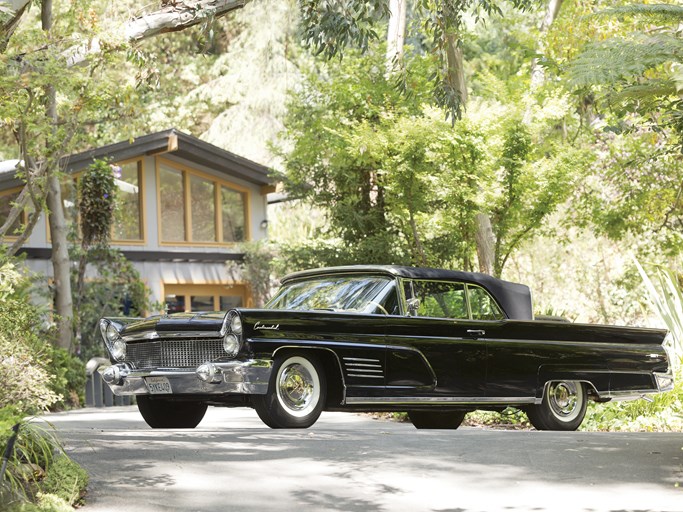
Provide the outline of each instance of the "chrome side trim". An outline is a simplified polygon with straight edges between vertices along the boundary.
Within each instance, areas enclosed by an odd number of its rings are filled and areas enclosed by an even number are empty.
[[[649,389],[645,390],[639,390],[617,391],[611,391],[608,393],[604,394],[604,398],[612,399],[610,400],[614,401],[630,401],[640,399],[645,397],[645,395],[659,393],[660,391],[656,389]]]
[[[427,405],[431,404],[436,405],[442,404],[447,405],[508,405],[540,404],[542,400],[534,397],[347,397],[345,404],[354,405]]]
[[[348,377],[359,378],[384,379],[384,370],[379,359],[348,357],[343,357],[344,364]]]

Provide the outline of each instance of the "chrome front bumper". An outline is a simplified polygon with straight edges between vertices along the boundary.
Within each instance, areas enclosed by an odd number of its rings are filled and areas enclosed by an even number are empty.
[[[203,364],[195,370],[163,368],[148,370],[137,370],[125,363],[99,368],[98,371],[115,395],[174,394],[204,394],[216,395],[233,393],[240,394],[263,394],[267,392],[272,366],[272,360],[249,360]],[[160,377],[163,384],[170,383],[170,390],[158,385]],[[157,385],[149,385],[153,382]]]

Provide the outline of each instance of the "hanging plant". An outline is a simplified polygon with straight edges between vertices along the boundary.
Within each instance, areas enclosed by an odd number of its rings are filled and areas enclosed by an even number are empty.
[[[95,160],[81,178],[79,182],[79,208],[82,245],[85,249],[95,244],[107,244],[110,238],[114,212],[116,187],[115,174],[117,168],[102,160]]]

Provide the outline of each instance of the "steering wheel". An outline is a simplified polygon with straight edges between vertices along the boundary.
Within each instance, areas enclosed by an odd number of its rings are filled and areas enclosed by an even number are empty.
[[[388,311],[380,304],[374,301],[368,301],[368,304],[371,305],[376,306],[376,308],[380,310],[384,315],[389,315]]]

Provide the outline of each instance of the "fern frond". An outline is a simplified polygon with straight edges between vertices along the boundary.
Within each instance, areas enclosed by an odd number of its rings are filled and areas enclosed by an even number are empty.
[[[637,17],[649,22],[660,23],[670,25],[674,25],[683,22],[683,6],[671,4],[631,4],[605,9],[595,14],[598,16],[605,16],[621,18],[628,17]]]
[[[605,84],[613,84],[626,79],[642,76],[648,70],[653,69],[663,64],[672,62],[677,63],[683,61],[683,40],[669,34],[646,35],[642,34],[633,34],[630,39],[615,38],[588,46],[568,67],[570,85],[576,87]]]

